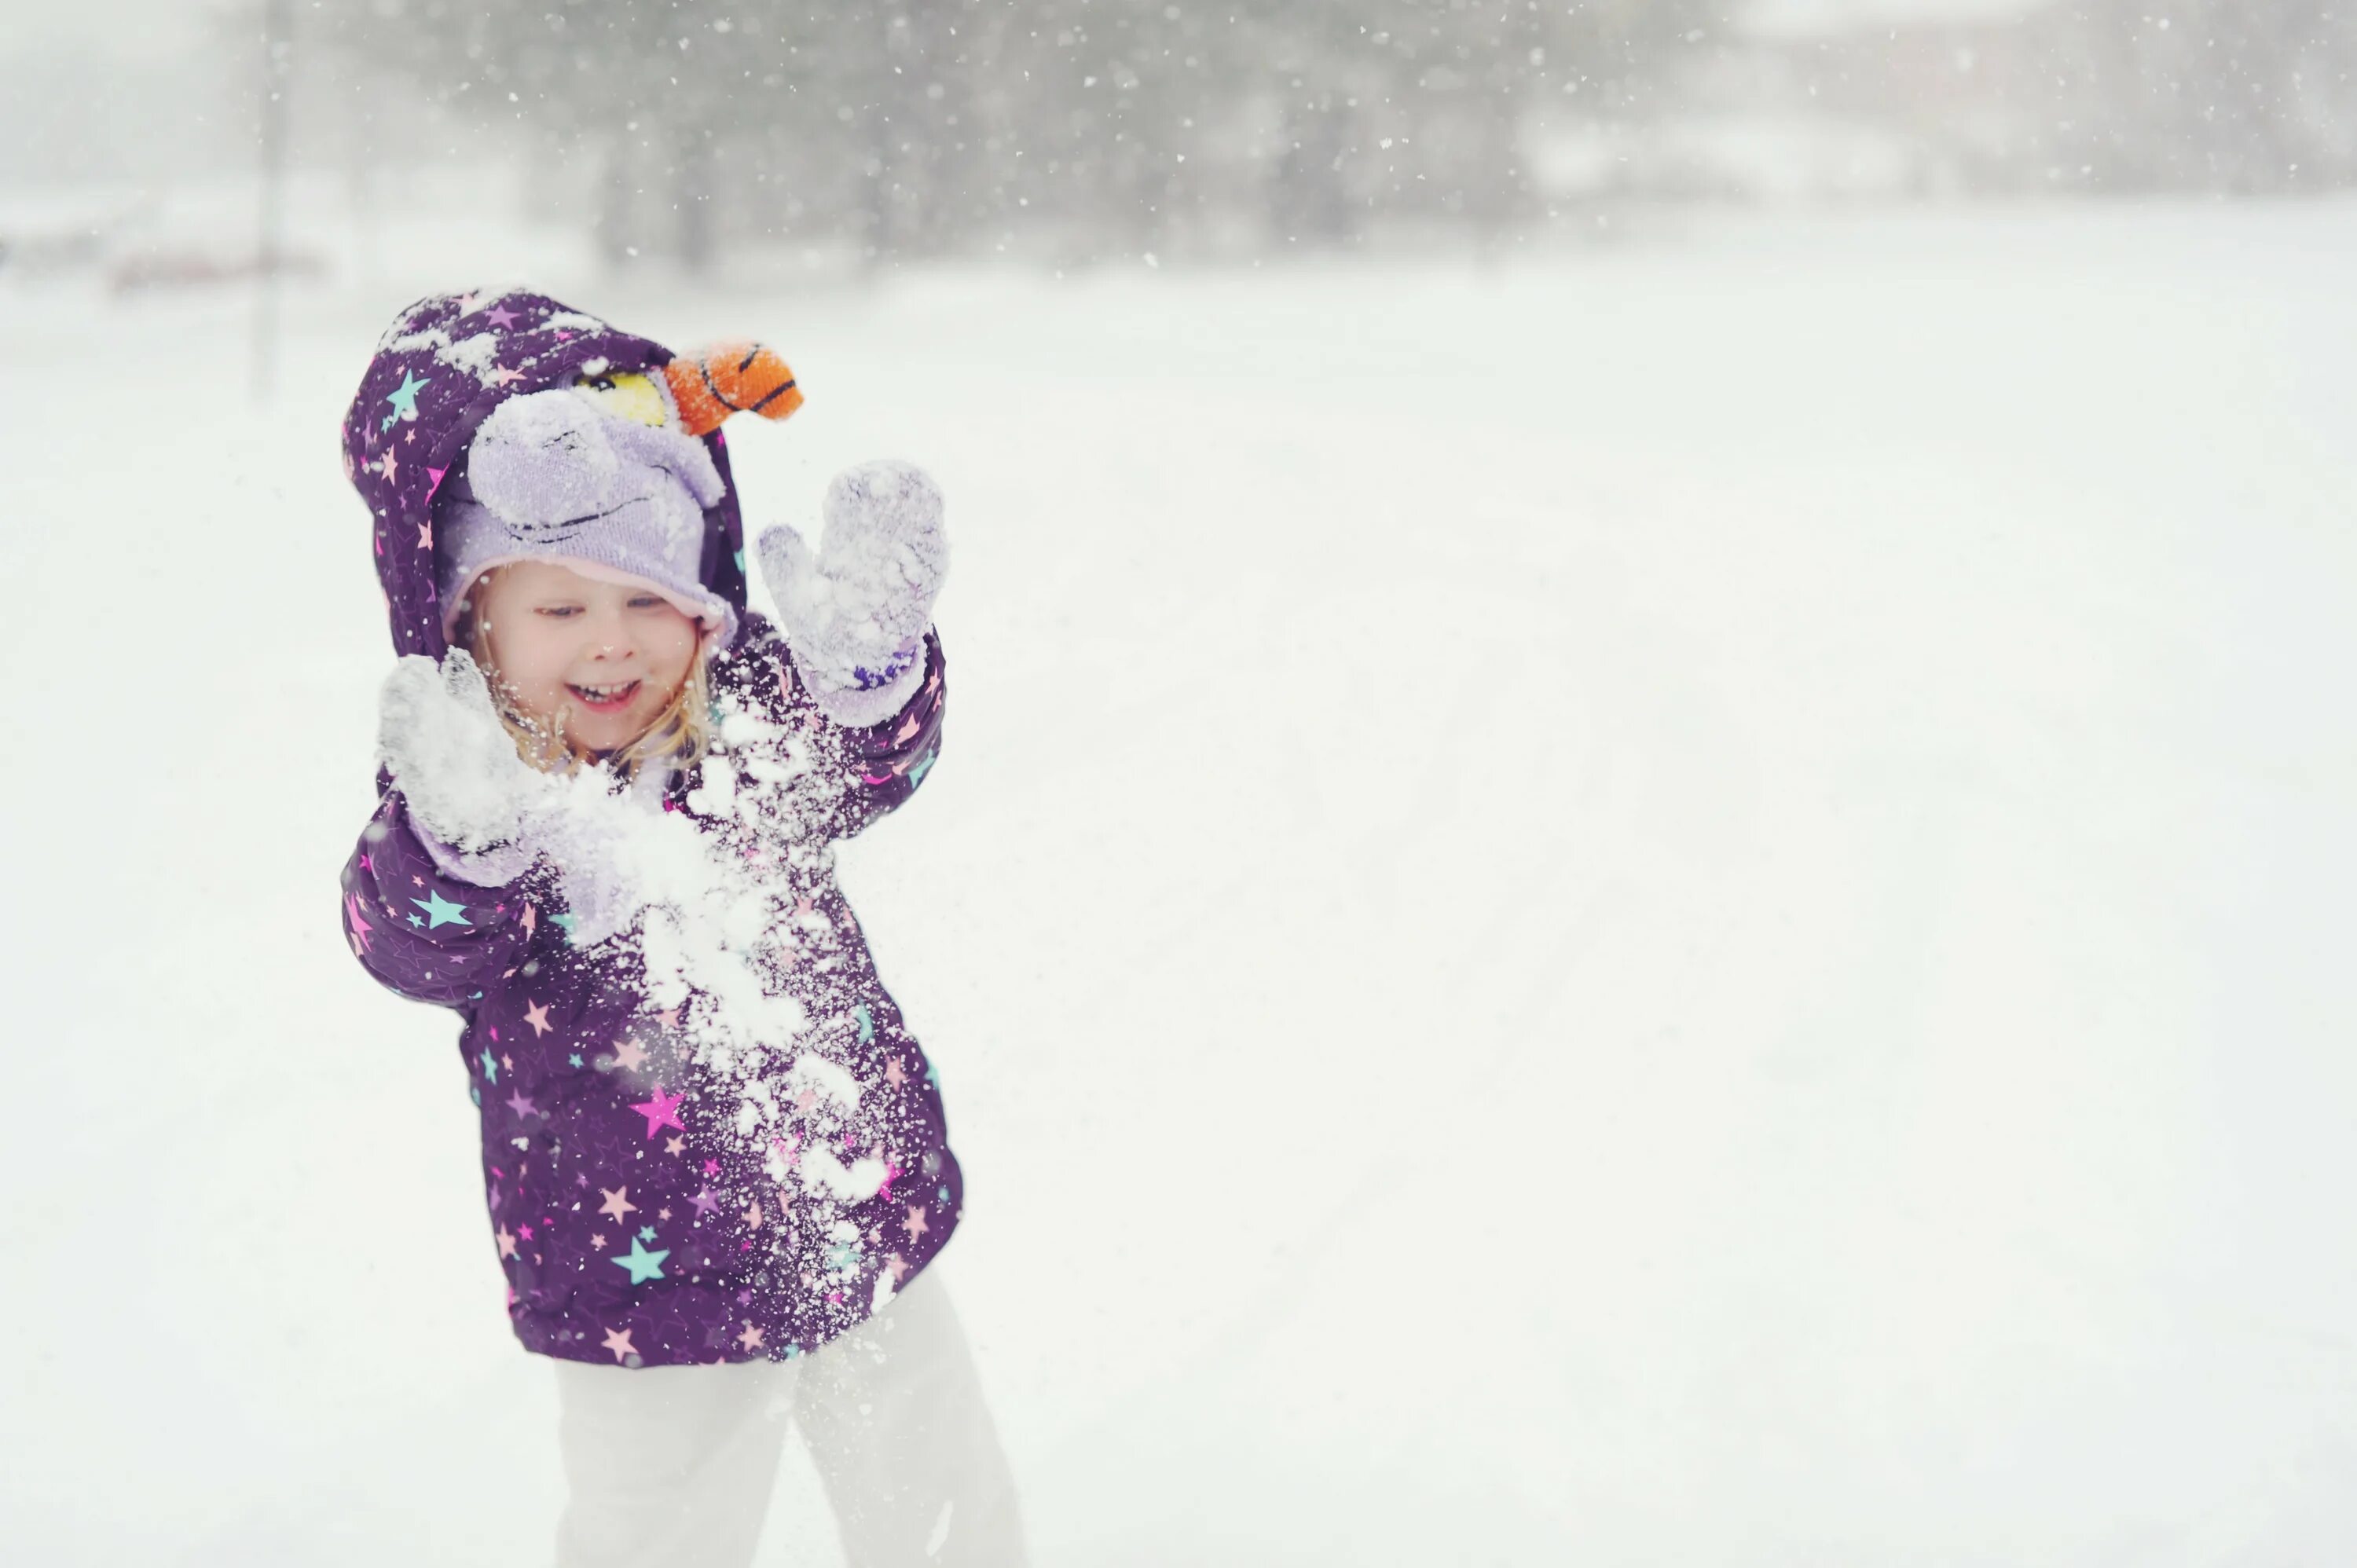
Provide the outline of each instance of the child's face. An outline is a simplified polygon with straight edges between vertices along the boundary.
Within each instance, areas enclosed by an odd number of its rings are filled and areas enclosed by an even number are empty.
[[[638,739],[670,703],[692,669],[702,630],[700,624],[651,588],[594,578],[549,561],[525,561],[492,569],[469,591],[476,618],[487,632],[493,678],[520,712],[545,726],[563,714],[564,733],[576,750],[611,751]]]

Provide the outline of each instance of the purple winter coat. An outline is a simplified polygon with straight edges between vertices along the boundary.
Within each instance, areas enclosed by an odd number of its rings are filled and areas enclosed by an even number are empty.
[[[934,1074],[877,975],[825,852],[797,874],[794,925],[810,955],[782,980],[812,1021],[793,1048],[819,1054],[856,1085],[856,1110],[802,1088],[790,1136],[756,1148],[730,1121],[735,1097],[706,1079],[671,1013],[654,1012],[621,945],[574,949],[558,879],[544,860],[502,883],[413,825],[400,793],[380,771],[381,804],[343,873],[342,922],[355,957],[398,994],[459,1013],[459,1051],[479,1113],[485,1191],[515,1331],[526,1348],[559,1358],[629,1367],[786,1358],[810,1350],[862,1322],[946,1245],[963,1206]],[[343,427],[346,471],[375,516],[376,557],[398,653],[443,654],[431,528],[431,499],[482,421],[503,398],[568,383],[597,360],[609,374],[661,366],[670,352],[533,294],[431,296],[404,311],[378,348]],[[747,608],[741,524],[733,487],[706,512],[703,580],[739,611],[739,635],[708,664],[713,695],[808,736],[834,777],[815,832],[830,845],[895,808],[913,792],[937,757],[946,683],[938,637],[926,636],[927,678],[900,713],[866,731],[834,725],[813,703],[775,627]],[[822,1144],[839,1164],[881,1159],[887,1176],[872,1197],[842,1197],[777,1178],[778,1164]],[[718,832],[689,804],[702,765],[659,786],[662,808]],[[704,438],[725,482],[730,472],[718,433]]]

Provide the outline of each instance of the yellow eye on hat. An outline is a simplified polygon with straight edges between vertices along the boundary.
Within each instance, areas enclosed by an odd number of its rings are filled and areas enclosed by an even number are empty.
[[[608,413],[654,427],[664,427],[672,423],[671,412],[662,392],[650,376],[638,372],[605,373],[586,371],[576,380],[573,389]]]

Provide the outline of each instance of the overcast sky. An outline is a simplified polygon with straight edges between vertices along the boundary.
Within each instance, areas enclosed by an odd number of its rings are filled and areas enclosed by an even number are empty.
[[[162,54],[183,48],[202,36],[208,16],[249,11],[259,20],[258,3],[230,4],[221,0],[79,0],[68,5],[48,0],[31,0],[0,8],[0,49],[7,53],[32,52],[59,44],[79,44],[109,52]],[[309,0],[298,0],[298,7],[308,9]]]

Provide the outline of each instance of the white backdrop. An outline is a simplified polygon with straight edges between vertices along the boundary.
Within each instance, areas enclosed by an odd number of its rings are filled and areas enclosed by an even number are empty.
[[[981,1351],[1043,1563],[2213,1564],[2326,1561],[2357,1543],[2349,889],[2357,866],[2352,712],[2357,207],[2324,205],[1747,222],[1483,274],[1389,266],[773,286],[599,285],[561,243],[494,227],[387,230],[368,283],[296,296],[278,398],[248,402],[242,296],[104,298],[62,285],[0,290],[0,549],[19,745],[0,795],[12,1023],[0,1197],[8,1551],[37,1563],[538,1563],[557,1502],[551,1380],[505,1326],[453,1019],[378,991],[339,936],[336,875],[371,807],[374,689],[389,660],[361,509],[339,472],[334,429],[382,322],[417,293],[518,277],[670,342],[749,331],[782,348],[812,397],[790,424],[731,440],[748,521],[809,520],[835,466],[890,453],[931,465],[949,494],[955,565],[939,613],[954,688],[942,764],[911,807],[845,852],[845,875],[886,978],[940,1068],[972,1208],[942,1266]],[[765,1560],[832,1560],[815,1482],[791,1469]]]

